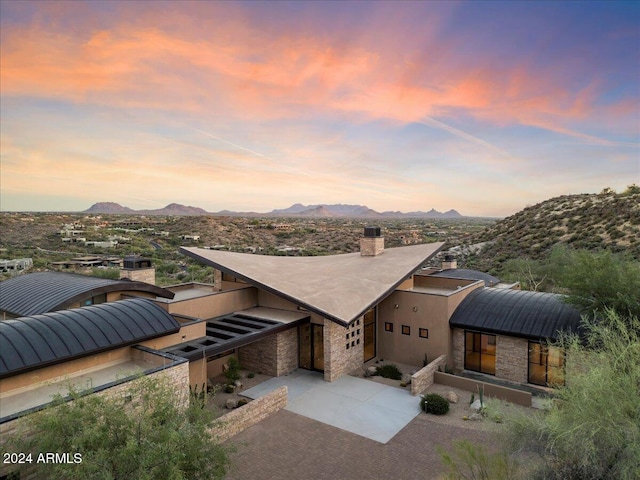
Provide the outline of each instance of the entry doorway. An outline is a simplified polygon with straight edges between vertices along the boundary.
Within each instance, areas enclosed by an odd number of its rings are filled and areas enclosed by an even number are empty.
[[[299,326],[299,367],[302,368],[322,372],[324,371],[324,346],[323,325],[308,323]]]
[[[364,335],[363,358],[364,362],[367,362],[376,356],[376,308],[374,308],[365,313],[364,318]]]

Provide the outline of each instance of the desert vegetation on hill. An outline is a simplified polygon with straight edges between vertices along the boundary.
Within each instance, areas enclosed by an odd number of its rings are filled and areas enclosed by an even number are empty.
[[[582,249],[592,251],[606,250],[615,253],[622,253],[640,261],[640,187],[631,184],[623,193],[617,193],[608,188],[597,194],[566,195],[553,198],[529,207],[486,228],[484,232],[474,236],[471,241],[475,243],[486,242],[482,251],[468,259],[468,266],[500,275],[509,261],[515,259],[543,260],[548,258],[553,247],[558,244],[563,244],[573,249]]]

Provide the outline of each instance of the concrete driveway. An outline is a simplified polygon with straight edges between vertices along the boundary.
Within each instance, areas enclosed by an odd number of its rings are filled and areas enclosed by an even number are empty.
[[[419,398],[410,395],[408,391],[355,377],[345,376],[332,383],[324,382],[322,374],[299,369],[288,375],[270,379],[243,392],[242,395],[254,399],[262,396],[283,385],[288,387],[288,402],[287,410],[306,417],[384,444],[390,440],[420,413]]]

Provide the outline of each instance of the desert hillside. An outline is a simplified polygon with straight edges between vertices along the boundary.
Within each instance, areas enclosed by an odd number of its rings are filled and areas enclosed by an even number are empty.
[[[490,271],[499,272],[503,263],[512,258],[543,259],[555,244],[563,243],[575,249],[600,250],[605,249],[615,252],[626,252],[636,259],[640,259],[640,187],[633,185],[622,193],[616,193],[608,189],[599,194],[588,194],[566,195],[553,198],[527,208],[492,225],[474,236],[473,242],[487,242],[482,251],[469,260],[475,268]]]

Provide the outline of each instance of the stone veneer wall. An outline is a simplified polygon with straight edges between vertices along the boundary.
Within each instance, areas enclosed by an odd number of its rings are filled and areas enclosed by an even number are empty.
[[[360,239],[360,252],[362,256],[376,256],[384,252],[384,237],[365,237]]]
[[[180,364],[163,369],[145,376],[144,378],[155,378],[166,379],[175,389],[175,397],[180,404],[185,405],[189,400],[189,363],[185,361]],[[26,417],[20,417],[0,424],[0,447],[3,446],[10,436],[16,433],[17,429],[23,434],[29,435],[29,432],[19,428]],[[112,387],[103,389],[93,394],[100,395],[110,398],[125,397],[134,380],[121,383]],[[13,470],[9,465],[0,464],[0,476],[6,475]],[[27,472],[19,478],[35,478]]]
[[[505,379],[516,382],[525,383],[528,381],[528,341],[524,339],[500,335],[497,335],[496,342],[496,377]]]
[[[439,357],[411,376],[411,394],[415,396],[422,392],[434,383],[434,376],[439,367],[443,368],[446,365],[447,359],[446,355],[440,355]]]
[[[325,319],[323,335],[324,337],[324,380],[332,382],[362,366],[363,362],[364,332],[363,333],[364,326],[361,319],[356,320],[349,328],[344,327],[329,320]]]
[[[285,374],[298,367],[298,330],[296,326],[289,329],[269,336],[254,343],[238,349],[238,359],[242,368],[272,376],[279,376]]]
[[[288,392],[286,386],[282,386],[266,395],[252,401],[243,406],[233,410],[229,413],[218,419],[216,426],[210,431],[219,442],[223,442],[247,428],[255,424],[281,409],[286,407],[288,399]]]
[[[453,369],[457,371],[462,371],[464,368],[465,342],[464,331],[456,327],[453,331]]]
[[[146,283],[156,285],[155,272],[156,274],[155,267],[139,269],[120,269],[120,278],[126,278],[133,281],[137,281]]]

